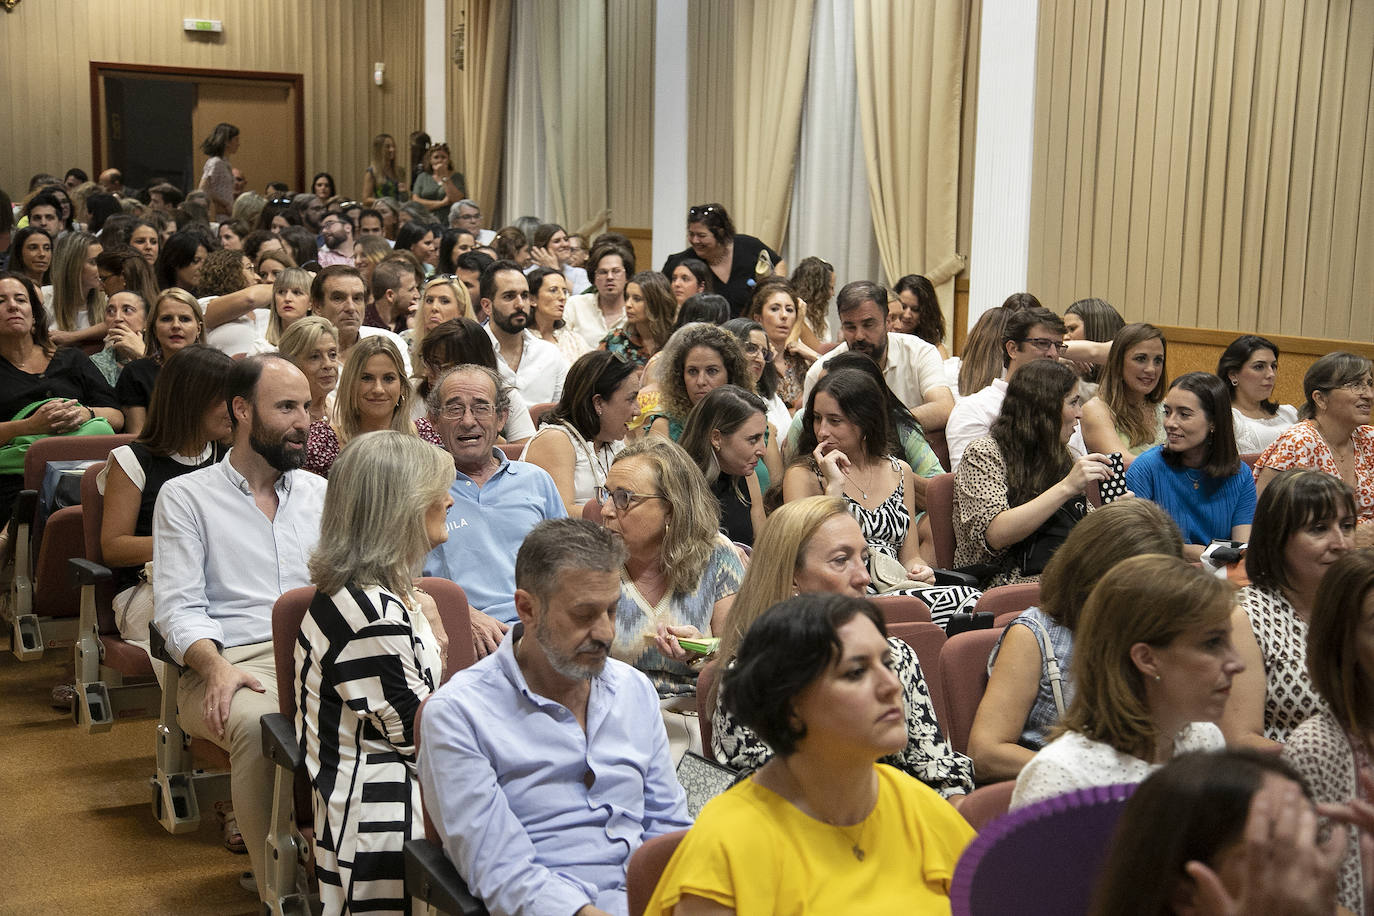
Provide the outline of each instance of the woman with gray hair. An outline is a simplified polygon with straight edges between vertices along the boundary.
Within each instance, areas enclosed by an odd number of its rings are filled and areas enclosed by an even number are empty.
[[[404,911],[404,842],[423,833],[423,812],[416,772],[415,713],[441,680],[447,641],[433,599],[412,584],[428,551],[447,539],[446,518],[455,471],[450,456],[412,436],[388,430],[360,435],[346,446],[334,465],[321,519],[321,538],[308,567],[317,590],[295,644],[296,729],[305,751],[315,818],[315,865],[325,912],[367,911]]]

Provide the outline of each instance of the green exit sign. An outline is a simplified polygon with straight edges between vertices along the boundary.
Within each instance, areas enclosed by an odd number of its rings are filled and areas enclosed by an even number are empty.
[[[200,19],[188,19],[183,19],[183,27],[185,31],[208,32],[218,33],[223,31],[222,23],[220,20]]]

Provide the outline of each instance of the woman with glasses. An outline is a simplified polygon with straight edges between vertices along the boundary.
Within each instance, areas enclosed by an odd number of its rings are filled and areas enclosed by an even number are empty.
[[[1195,562],[1214,539],[1248,541],[1254,516],[1256,497],[1252,473],[1239,459],[1232,426],[1229,398],[1221,380],[1211,373],[1190,372],[1173,381],[1163,402],[1166,443],[1141,454],[1126,472],[1126,484],[1136,496],[1153,500],[1175,519],[1184,537],[1186,558]]]
[[[617,456],[597,497],[601,502],[602,524],[621,535],[628,551],[615,618],[616,635],[611,654],[646,673],[670,708],[682,707],[673,700],[695,697],[698,654],[683,648],[678,639],[707,637],[720,632],[745,570],[733,545],[719,532],[717,507],[699,470],[679,445],[651,436],[627,447]]]
[[[627,283],[625,289],[625,325],[609,332],[600,343],[600,348],[622,355],[639,367],[645,366],[651,356],[664,346],[671,334],[677,307],[666,279],[663,275],[652,271],[636,273]]]
[[[780,254],[755,237],[736,233],[734,225],[724,207],[717,202],[691,207],[688,212],[687,231],[688,249],[669,256],[662,270],[665,276],[672,276],[678,263],[688,258],[696,258],[706,263],[712,274],[712,291],[725,297],[731,304],[732,316],[739,317],[748,306],[756,285],[770,275],[786,277],[786,266]]]
[[[1305,373],[1303,384],[1306,401],[1299,412],[1300,421],[1286,431],[1261,454],[1254,466],[1257,486],[1261,493],[1277,472],[1293,467],[1310,467],[1340,478],[1355,490],[1358,520],[1356,546],[1367,546],[1374,541],[1374,426],[1369,426],[1371,403],[1374,399],[1370,359],[1347,352],[1337,352],[1321,357]]]
[[[597,347],[609,332],[624,326],[626,319],[625,289],[627,285],[627,277],[634,274],[636,261],[632,251],[616,241],[597,241],[593,247],[587,263],[587,269],[595,288],[592,292],[570,296],[566,302],[564,318],[570,328],[581,336],[591,349]]]
[[[800,408],[806,374],[818,356],[816,351],[802,342],[798,323],[803,320],[797,296],[787,280],[779,277],[770,277],[759,283],[744,316],[759,323],[765,330],[772,356],[768,370],[776,377],[776,393],[791,412]]]
[[[603,485],[614,458],[623,447],[629,423],[635,416],[640,373],[633,363],[621,356],[605,351],[589,351],[573,362],[565,378],[561,399],[555,407],[539,418],[540,428],[522,452],[522,460],[543,468],[553,478],[570,516],[579,516],[583,504],[594,498],[596,488]],[[550,270],[549,275],[561,277],[557,271]]]

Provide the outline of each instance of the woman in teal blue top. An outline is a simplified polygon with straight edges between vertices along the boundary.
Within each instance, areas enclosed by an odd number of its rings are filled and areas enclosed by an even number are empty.
[[[1215,374],[1191,371],[1173,382],[1163,402],[1165,443],[1142,454],[1127,470],[1126,485],[1136,496],[1153,500],[1172,516],[1183,532],[1186,559],[1196,560],[1213,539],[1248,541],[1257,498],[1253,476],[1240,460],[1235,443],[1229,397],[1224,384]]]

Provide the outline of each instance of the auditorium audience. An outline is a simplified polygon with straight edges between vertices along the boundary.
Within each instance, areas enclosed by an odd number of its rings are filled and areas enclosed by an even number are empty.
[[[962,357],[953,357],[946,362],[947,372],[952,364],[953,373],[950,377],[956,399],[985,389],[995,380],[1001,377],[1004,370],[1004,348],[1002,343],[1006,324],[1014,311],[1004,306],[999,306],[987,310],[980,316],[969,333],[962,350]]]
[[[557,346],[561,355],[571,364],[591,348],[582,337],[567,326],[564,315],[571,288],[563,273],[552,268],[535,267],[526,274],[533,306],[533,321],[531,329],[542,339]]]
[[[1047,742],[1075,694],[1071,666],[1074,633],[1091,590],[1120,561],[1145,553],[1182,557],[1183,543],[1176,524],[1163,510],[1148,500],[1126,499],[1106,505],[1077,523],[1049,562],[1041,578],[1038,602],[1009,623],[989,656],[987,686],[970,731],[968,747],[980,782],[1014,779],[1028,760]]]
[[[445,214],[453,204],[466,197],[467,191],[463,174],[455,171],[452,166],[449,147],[446,143],[440,142],[432,145],[426,150],[423,160],[424,170],[416,172],[411,190],[411,202],[419,204],[429,211],[441,211]]]
[[[1374,801],[1374,773],[1371,769],[1371,749],[1374,745],[1374,661],[1370,651],[1370,634],[1374,629],[1374,557],[1368,550],[1352,551],[1336,561],[1323,578],[1313,603],[1306,641],[1306,674],[1323,706],[1290,734],[1282,755],[1302,775],[1327,821],[1349,822],[1350,807],[1362,804],[1367,812]],[[1374,871],[1374,851],[1367,846],[1374,831],[1374,821],[1367,820],[1357,829],[1335,830],[1348,836],[1339,876],[1339,903],[1354,914],[1368,913],[1374,894],[1369,877]]]
[[[340,365],[338,357],[337,337],[334,327],[325,319],[318,316],[306,316],[296,321],[282,336],[278,345],[278,352],[296,366],[306,376],[310,389],[309,413],[311,421],[308,439],[312,440],[329,435],[323,428],[331,426],[328,411],[330,397],[337,387]]]
[[[102,244],[102,250],[95,260],[101,286],[107,297],[126,290],[139,294],[146,303],[156,301],[158,291],[155,277],[152,270],[137,251],[128,245],[115,243],[109,246]]]
[[[505,425],[501,429],[501,436],[507,444],[523,444],[535,433],[535,426],[526,402],[514,387],[514,379],[497,359],[490,337],[482,327],[470,318],[458,318],[443,322],[427,333],[420,348],[421,373],[416,384],[417,393],[426,400],[439,376],[446,370],[463,364],[475,364],[498,372],[509,389],[510,409]],[[427,407],[420,403],[417,418],[427,412]]]
[[[569,370],[559,402],[539,419],[539,430],[527,443],[521,459],[543,468],[552,477],[569,514],[577,515],[585,503],[595,498],[596,489],[604,485],[607,472],[619,451],[624,448],[628,425],[635,414],[640,371],[634,364],[620,355],[604,351],[588,351],[576,360]]]
[[[455,468],[446,454],[396,430],[362,434],[348,444],[333,466],[321,516],[321,536],[309,564],[310,580],[317,590],[294,641],[295,725],[310,781],[314,820],[313,863],[325,912],[409,913],[403,843],[424,834],[414,723],[420,704],[439,686],[447,640],[433,599],[413,584],[414,571],[429,550],[447,538],[445,520]]]
[[[1270,400],[1277,377],[1279,350],[1270,340],[1256,335],[1244,335],[1233,341],[1220,356],[1216,373],[1226,384],[1231,403],[1237,449],[1241,455],[1262,453],[1285,430],[1297,422],[1297,410],[1291,405],[1279,405]]]
[[[768,527],[756,541],[750,564],[727,620],[717,658],[721,667],[729,667],[751,626],[768,608],[795,594],[829,593],[863,598],[870,580],[864,558],[867,547],[861,530],[840,499],[817,495],[786,504],[770,516]],[[954,751],[942,733],[924,673],[914,650],[901,639],[889,637],[893,669],[901,683],[908,738],[905,748],[880,760],[910,774],[953,801],[971,790],[974,783],[970,759]],[[744,773],[757,770],[773,755],[766,744],[747,728],[739,724],[716,696],[708,704],[712,709],[712,753],[716,759]]]
[[[1167,382],[1165,356],[1165,340],[1161,331],[1151,324],[1138,323],[1125,326],[1113,340],[1101,376],[1097,394],[1082,406],[1082,437],[1087,451],[1105,454],[1121,452],[1123,463],[1128,469],[1137,456],[1164,441],[1163,404]]]
[[[1309,469],[1293,469],[1279,473],[1257,502],[1254,527],[1245,556],[1245,569],[1251,585],[1241,590],[1239,604],[1233,615],[1233,639],[1247,670],[1236,678],[1223,727],[1232,745],[1250,744],[1261,750],[1276,750],[1301,723],[1325,707],[1307,675],[1306,650],[1308,629],[1319,584],[1328,569],[1353,545],[1356,521],[1353,491],[1338,478]]]
[[[411,421],[413,391],[406,377],[401,353],[389,339],[378,337],[367,337],[362,339],[348,356],[339,375],[337,390],[329,424],[312,422],[304,468],[327,478],[342,448],[355,437],[369,432],[388,430],[419,437],[442,448],[443,442],[428,421]]]
[[[740,317],[748,305],[756,283],[771,275],[786,277],[786,266],[781,255],[757,238],[737,232],[729,214],[720,203],[712,203],[690,207],[687,219],[687,241],[690,247],[667,257],[662,272],[665,276],[672,276],[677,264],[688,258],[696,258],[707,264],[712,274],[711,292],[721,295],[730,303],[733,317]]]
[[[624,294],[626,319],[623,326],[609,331],[599,344],[601,348],[623,355],[640,367],[644,367],[650,357],[664,346],[672,333],[677,306],[667,282],[663,275],[653,271],[643,271],[635,274],[626,284]]]
[[[177,351],[193,343],[204,343],[204,318],[198,303],[190,293],[183,289],[173,288],[162,292],[149,315],[144,334],[145,356],[134,360],[125,366],[115,387],[117,401],[125,416],[125,432],[137,435],[141,432],[154,383],[161,365]]]
[[[368,267],[359,271],[372,298],[365,315],[365,324],[401,333],[410,327],[412,314],[416,311],[420,298],[418,271],[402,256],[384,256],[375,264],[366,258]]]
[[[15,441],[26,437],[71,434],[98,417],[106,420],[115,432],[124,426],[124,416],[117,408],[115,394],[99,371],[78,347],[55,348],[50,339],[48,320],[36,287],[30,280],[16,273],[0,272],[0,398],[0,446],[18,445]],[[0,475],[0,518],[7,523],[23,483],[23,450],[10,454]]]
[[[260,355],[240,360],[231,370],[227,389],[234,444],[225,460],[166,482],[158,496],[153,519],[153,581],[155,622],[173,661],[185,667],[178,689],[178,718],[186,734],[213,742],[229,753],[232,804],[264,903],[265,841],[272,804],[274,765],[263,756],[260,718],[278,710],[271,624],[272,606],[286,589],[308,585],[307,562],[319,536],[326,481],[299,469],[305,454],[310,386],[297,368],[280,356]]]
[[[311,286],[311,313],[324,317],[335,326],[341,359],[346,361],[348,355],[360,339],[376,336],[389,340],[401,354],[405,368],[404,376],[408,377],[412,372],[405,342],[394,332],[381,328],[367,326],[362,323],[366,308],[366,290],[361,277],[354,267],[343,265],[335,265],[321,269],[315,276]]]
[[[1232,591],[1228,584],[1176,557],[1147,554],[1124,560],[1109,571],[1091,591],[1074,634],[1072,672],[1076,693],[1060,722],[1063,731],[1032,757],[1019,772],[1011,802],[1012,810],[1082,787],[1140,781],[1168,759],[1186,751],[1222,749],[1225,741],[1217,725],[1229,697],[1233,677],[1245,669],[1231,642]]]
[[[698,323],[685,326],[675,331],[657,360],[657,379],[661,393],[660,406],[644,418],[648,431],[676,442],[680,437],[687,416],[695,404],[711,390],[724,384],[732,384],[750,391],[754,388],[744,353],[733,335],[719,327]]]
[[[613,240],[598,240],[592,247],[586,267],[595,288],[590,292],[570,295],[565,306],[564,319],[571,330],[581,336],[589,348],[596,348],[609,332],[625,326],[626,319],[626,304],[624,295],[628,277],[634,274],[636,264],[633,251]]]
[[[944,428],[955,403],[938,352],[934,346],[912,335],[889,335],[886,328],[887,292],[881,285],[867,281],[853,281],[842,288],[836,300],[842,343],[817,359],[805,377],[807,394],[815,383],[827,361],[842,353],[853,351],[867,354],[881,367],[888,386],[910,409],[925,430],[939,430]]]
[[[762,494],[754,470],[767,452],[766,404],[756,394],[731,384],[715,389],[702,398],[690,413],[680,441],[681,446],[701,472],[718,506],[720,531],[733,542],[749,546],[763,529],[765,517]]]
[[[552,478],[541,468],[525,462],[511,461],[495,443],[510,411],[509,386],[494,369],[481,365],[465,364],[443,371],[428,394],[429,418],[455,462],[458,476],[450,492],[455,501],[448,514],[449,539],[431,552],[425,562],[425,574],[449,578],[464,588],[470,605],[474,644],[479,658],[492,653],[516,616],[514,600],[514,556],[522,540],[539,521],[568,515]]]
[[[1261,493],[1277,472],[1293,467],[1309,467],[1339,477],[1355,490],[1358,521],[1357,538],[1359,546],[1374,544],[1374,426],[1369,426],[1371,402],[1374,391],[1370,359],[1347,352],[1336,352],[1324,356],[1314,362],[1305,374],[1303,383],[1305,402],[1299,413],[1300,421],[1281,434],[1257,459],[1254,467],[1257,486]]]
[[[433,274],[437,264],[439,240],[434,227],[426,223],[413,220],[399,226],[396,236],[394,250],[410,252],[422,265],[427,277]]]
[[[721,700],[731,715],[773,749],[773,757],[749,778],[708,803],[664,870],[645,914],[828,912],[945,912],[956,860],[975,835],[965,820],[934,791],[904,773],[876,761],[901,751],[909,743],[902,689],[881,615],[868,602],[842,595],[802,595],[777,604],[757,618],[741,641],[734,665],[722,672]]]
[[[767,437],[769,442],[778,442],[778,437],[789,433],[793,419],[793,413],[778,395],[777,387],[780,381],[776,371],[771,364],[769,344],[763,326],[756,321],[746,318],[736,318],[725,322],[721,327],[734,335],[746,357],[755,392],[766,404],[769,429]]]
[[[311,315],[310,292],[312,279],[306,271],[293,267],[286,267],[272,280],[272,306],[267,321],[264,337],[266,345],[278,346],[286,332],[299,320]]]
[[[1085,490],[1111,477],[1113,469],[1105,455],[1092,454],[1075,460],[1066,446],[1081,411],[1077,375],[1067,365],[1051,360],[1034,360],[1011,378],[999,415],[988,434],[970,442],[955,477],[953,516],[956,539],[955,567],[977,567],[985,586],[1037,581],[1048,561],[1089,508]]]
[[[810,256],[802,258],[788,279],[802,304],[804,324],[802,335],[803,342],[818,350],[821,343],[833,340],[829,319],[830,303],[835,294],[835,271],[833,265],[819,257]]]
[[[1047,309],[1031,307],[1014,312],[1007,321],[1001,342],[1003,373],[980,391],[966,391],[952,410],[945,432],[948,445],[951,470],[957,471],[965,449],[973,440],[987,434],[999,414],[1008,383],[1018,370],[1038,359],[1057,359],[1063,354],[1064,324],[1057,315]]]
[[[465,285],[449,277],[440,276],[426,282],[421,293],[413,324],[409,331],[412,357],[412,364],[423,348],[427,335],[440,325],[458,318],[472,318],[472,308]]]
[[[694,709],[698,656],[682,648],[677,639],[718,635],[745,570],[733,545],[718,532],[718,512],[700,472],[680,446],[657,437],[646,437],[623,450],[616,458],[597,497],[601,501],[602,523],[623,538],[628,554],[621,573],[621,594],[615,614],[616,635],[611,654],[648,674],[662,698],[687,700],[670,704],[671,710]],[[677,757],[686,734],[669,732]],[[699,752],[699,734],[692,738]]]
[[[198,297],[201,270],[209,249],[198,233],[191,231],[179,231],[170,236],[160,248],[154,268],[160,289],[181,288]]]
[[[365,170],[362,186],[362,201],[369,207],[374,207],[378,198],[397,198],[407,190],[405,182],[406,175],[404,167],[398,167],[396,160],[396,143],[391,134],[379,133],[372,139],[370,163]]]
[[[514,605],[520,621],[494,654],[455,674],[428,702],[420,727],[419,778],[445,852],[473,893],[494,913],[626,914],[626,871],[631,855],[648,839],[689,826],[685,793],[675,777],[655,692],[643,675],[609,655],[615,633],[623,543],[588,521],[566,519],[539,523],[521,543],[514,565]]]

